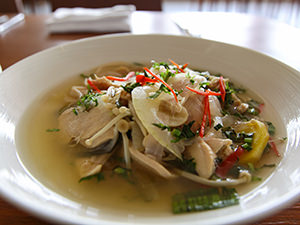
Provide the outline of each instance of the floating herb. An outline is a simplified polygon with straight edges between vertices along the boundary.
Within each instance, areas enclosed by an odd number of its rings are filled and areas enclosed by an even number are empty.
[[[171,128],[170,127],[165,125],[161,123],[155,124],[157,123],[152,123],[153,125],[163,130],[168,129],[166,130],[171,131]]]
[[[217,131],[222,128],[223,128],[223,125],[219,123],[218,124],[214,126],[214,129]]]
[[[173,129],[171,133],[176,138],[170,142],[175,143],[183,139],[184,140],[186,140],[195,137],[196,134],[190,130],[193,124],[196,121],[191,121],[190,123],[186,124],[184,124],[182,128],[177,128]]]
[[[92,175],[84,177],[79,180],[79,183],[83,181],[92,180],[90,179],[96,178],[98,183],[99,182],[102,180],[104,180],[104,176],[100,171],[99,173]]]
[[[171,132],[172,136],[176,138],[170,141],[173,143],[175,143],[183,139],[184,140],[186,140],[195,137],[196,134],[192,131],[191,132],[191,128],[193,124],[196,121],[191,121],[190,123],[186,124],[185,124],[180,128],[170,128],[170,127],[160,123],[159,124],[153,123],[153,125],[161,129],[162,130],[169,130],[167,131]]]
[[[173,213],[176,214],[190,212],[208,210],[226,207],[228,206],[235,205],[239,203],[239,196],[234,188],[227,188],[223,187],[221,188],[203,188],[193,191],[174,195],[172,199],[172,205]]]
[[[78,111],[77,108],[73,108],[73,110],[72,110],[75,115],[77,116],[78,115]]]
[[[125,85],[121,85],[121,86],[126,92],[131,93],[133,89],[139,86],[141,86],[141,84],[139,83],[128,83],[124,86]]]
[[[97,92],[93,92],[90,88],[88,92],[88,93],[80,98],[80,99],[77,103],[78,106],[83,106],[85,107],[85,111],[86,111],[90,110],[93,106],[94,107],[98,106],[98,100],[97,98],[102,95],[101,94]],[[74,113],[76,114],[75,111]]]
[[[261,181],[263,179],[261,177],[253,176],[251,177],[251,181],[255,182],[256,181]]]
[[[133,176],[132,175],[132,171],[130,169],[124,168],[120,166],[118,166],[113,169],[113,174],[115,174],[122,177],[122,178],[126,179],[129,183],[134,184]]]
[[[46,132],[59,132],[61,130],[57,128],[53,128],[51,129],[47,129]]]
[[[170,93],[169,89],[163,84],[161,84],[159,89],[152,95],[149,96],[149,98],[154,99],[158,97],[162,92],[169,93]]]
[[[271,136],[274,136],[276,131],[276,129],[274,125],[270,122],[267,121],[266,124],[267,122],[268,131]]]
[[[177,158],[174,160],[172,160],[168,161],[169,164],[175,167],[188,172],[190,173],[197,174],[196,169],[196,164],[194,160],[195,159],[186,159],[184,158],[181,160]]]

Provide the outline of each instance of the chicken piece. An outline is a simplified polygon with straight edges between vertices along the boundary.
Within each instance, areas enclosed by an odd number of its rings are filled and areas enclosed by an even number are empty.
[[[173,174],[165,168],[165,167],[155,160],[142,153],[135,149],[131,146],[129,146],[129,151],[132,158],[134,160],[140,165],[149,171],[163,178],[168,179],[172,179],[176,177],[177,176]]]
[[[149,135],[146,136],[143,141],[143,145],[145,148],[145,155],[149,155],[153,157],[157,162],[161,161],[164,154],[164,148],[157,140],[153,138],[153,136],[149,134]]]
[[[210,138],[205,139],[205,141],[211,148],[216,155],[217,153],[218,158],[224,159],[232,153],[233,151],[230,146],[232,144],[232,140],[228,139],[224,139],[220,138],[208,137]]]
[[[187,122],[195,121],[195,122],[191,128],[193,132],[197,132],[196,131],[201,125],[204,109],[204,105],[203,96],[196,94],[192,93],[187,99],[184,103],[183,105],[189,113],[189,116]],[[221,116],[221,106],[218,99],[214,96],[209,96],[209,100],[211,117],[213,119],[217,116]]]
[[[234,101],[233,104],[237,111],[241,113],[243,113],[247,111],[249,107],[250,106],[246,103],[243,103],[239,97],[235,94],[233,92],[232,97]]]
[[[102,77],[97,77],[94,81],[93,79],[93,84],[100,90],[106,90],[111,86],[115,86],[112,82],[105,77],[104,76]]]
[[[71,91],[70,89],[69,96],[68,94],[65,98],[65,101],[69,103],[73,103],[77,102],[80,98],[86,94],[87,94],[88,90],[85,86],[72,86]]]
[[[105,153],[107,154],[96,155],[92,155],[94,156],[80,158],[76,160],[75,164],[78,170],[80,177],[81,178],[89,176],[94,175],[100,172],[103,166],[110,157],[113,154],[111,153]]]
[[[74,108],[72,107],[68,109],[61,114],[58,119],[59,127],[63,133],[67,136],[69,140],[72,139],[79,139],[82,145],[88,148],[94,148],[102,144],[104,148],[111,147],[110,143],[113,144],[112,141],[115,142],[117,138],[118,134],[113,127],[111,128],[102,135],[93,141],[92,145],[86,145],[85,140],[91,137],[105,126],[109,122],[115,117],[111,111],[105,107],[101,101],[98,106],[93,108],[89,111],[78,112],[77,115],[73,112]]]
[[[187,97],[192,93],[187,89],[184,87],[188,86],[192,88],[197,88],[202,82],[206,82],[207,81],[205,77],[201,76],[196,72],[192,71],[191,71],[187,73],[180,73],[173,77],[170,77],[168,80],[168,84],[169,84],[176,90],[181,90],[183,91],[180,95],[184,97]]]
[[[216,155],[207,143],[205,143],[199,136],[192,145],[186,148],[186,150],[184,153],[186,158],[189,159],[193,159],[196,164],[196,171],[199,176],[204,178],[208,178],[212,175],[215,170],[215,161]]]
[[[183,106],[188,110],[189,114],[187,122],[188,123],[192,121],[195,121],[191,129],[194,132],[198,131],[197,130],[201,125],[204,109],[203,99],[204,97],[200,95],[196,94],[193,94],[188,97],[188,99],[184,102]]]
[[[210,146],[214,153],[217,153],[222,149],[227,146],[230,146],[232,144],[232,140],[228,139],[215,138],[211,137],[213,138],[209,138],[205,139],[205,142]]]

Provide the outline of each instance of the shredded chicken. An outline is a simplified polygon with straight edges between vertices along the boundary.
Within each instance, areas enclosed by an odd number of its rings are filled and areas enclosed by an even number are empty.
[[[215,169],[215,162],[216,155],[210,147],[209,145],[204,142],[201,138],[197,138],[192,146],[187,147],[185,154],[186,157],[195,161],[196,165],[196,171],[200,177],[207,178],[209,178],[213,173]]]

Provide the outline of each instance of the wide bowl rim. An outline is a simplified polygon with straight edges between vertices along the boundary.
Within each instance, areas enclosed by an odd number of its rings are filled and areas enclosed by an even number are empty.
[[[75,222],[73,218],[66,217],[64,213],[57,210],[46,211],[44,208],[37,204],[20,199],[11,191],[0,185],[0,193],[3,198],[17,207],[38,217],[45,219],[49,221],[67,223],[75,223],[79,224],[83,223],[100,224],[108,224],[108,221],[101,221],[91,218],[87,218],[83,216],[77,216],[78,222]],[[247,213],[243,212],[239,218],[234,218],[230,215],[226,215],[226,219],[215,224],[234,224],[242,222],[251,222],[259,220],[269,216],[296,202],[300,197],[300,185],[284,195],[280,196],[276,200],[270,201],[264,205],[259,206]],[[180,35],[158,34],[111,34],[107,35],[84,38],[55,46],[54,46],[36,53],[21,60],[5,69],[0,76],[4,75],[16,67],[24,63],[28,60],[38,57],[42,54],[47,54],[52,51],[55,51],[60,48],[73,45],[78,43],[89,42],[87,41],[115,38],[130,37],[145,37],[149,38],[154,37],[172,37],[186,39],[200,39],[196,37],[189,37]],[[289,70],[296,72],[300,75],[299,71],[291,66],[284,63],[266,54],[248,48],[213,40],[202,39],[201,40],[213,43],[217,43],[235,48],[240,48],[268,58],[268,59],[280,64]],[[117,222],[111,222],[111,224],[120,224]],[[198,220],[191,224],[198,224]]]

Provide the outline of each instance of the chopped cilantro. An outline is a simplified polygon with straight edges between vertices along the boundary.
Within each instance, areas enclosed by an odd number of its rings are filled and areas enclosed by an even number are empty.
[[[168,161],[169,164],[175,167],[188,172],[195,174],[197,174],[196,169],[196,164],[193,158],[191,159],[186,159],[184,158],[181,160],[177,158],[174,160],[172,160]]]
[[[171,93],[169,89],[163,84],[161,84],[159,89],[152,95],[149,96],[150,99],[154,99],[158,97],[159,97],[159,96],[162,92],[167,93],[171,94],[169,93]],[[180,93],[184,92],[183,91],[183,90],[176,91],[178,90],[173,89],[177,97]]]
[[[211,83],[209,82],[202,82],[199,87],[205,89],[207,89],[209,84]]]
[[[113,169],[113,174],[115,174],[127,180],[129,183],[134,184],[133,176],[132,175],[132,171],[130,169],[124,168],[120,166],[118,166]]]
[[[219,123],[215,126],[214,125],[214,129],[217,131],[223,127],[223,125]]]
[[[159,69],[161,65],[162,67],[163,65],[166,69],[170,69],[169,65],[167,64],[169,63],[163,62],[158,62],[160,63],[156,62],[153,62],[152,67],[156,69]]]
[[[170,127],[165,125],[161,123],[155,124],[157,123],[152,123],[153,125],[163,130],[168,129],[166,130],[171,131],[171,128]]]
[[[153,125],[161,129],[162,130],[168,130],[170,133],[171,131],[172,136],[176,138],[170,141],[173,143],[175,143],[183,139],[184,140],[186,140],[192,138],[196,135],[191,129],[192,126],[195,121],[191,121],[190,123],[186,124],[185,124],[180,128],[173,128],[173,129],[168,126],[165,125],[160,123],[158,124],[153,123]]]
[[[266,122],[268,127],[268,131],[271,136],[275,135],[276,129],[274,125],[270,122],[266,121],[268,122]]]
[[[128,83],[124,86],[125,85],[121,85],[121,86],[126,92],[131,93],[133,89],[139,86],[141,86],[141,84],[139,83],[132,83],[134,84],[130,83]]]
[[[98,97],[102,94],[95,92],[93,92],[90,88],[88,92],[88,93],[80,98],[80,99],[77,103],[78,106],[84,106],[86,111],[90,110],[93,106],[94,107],[98,106],[98,101],[97,97]],[[75,111],[74,113],[76,114]]]
[[[165,85],[161,84],[160,87],[153,95],[149,96],[149,98],[154,99],[158,97],[162,92],[169,93],[171,92],[169,90]]]
[[[75,115],[77,116],[78,115],[78,111],[77,108],[73,108],[73,110],[72,110]]]

